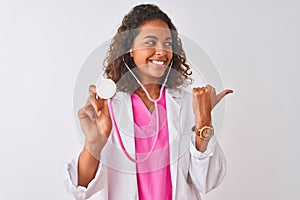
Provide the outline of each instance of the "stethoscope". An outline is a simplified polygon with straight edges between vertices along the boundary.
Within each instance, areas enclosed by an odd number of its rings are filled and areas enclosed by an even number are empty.
[[[135,163],[141,163],[147,160],[149,157],[153,152],[156,145],[158,139],[159,125],[159,118],[157,102],[162,98],[162,94],[170,72],[173,64],[173,59],[170,65],[166,76],[161,88],[159,97],[156,99],[151,98],[146,88],[145,87],[139,80],[129,67],[125,61],[123,56],[123,61],[126,67],[134,78],[135,78],[137,82],[144,91],[145,92],[147,97],[150,101],[154,103],[155,108],[156,120],[157,125],[156,128],[156,132],[154,141],[152,146],[149,152],[145,157],[140,160],[134,159],[134,158],[130,156],[125,147],[120,135],[120,132],[117,125],[113,110],[112,103],[112,97],[115,95],[116,91],[116,85],[114,81],[110,79],[106,78],[103,78],[99,80],[96,86],[97,95],[101,98],[103,99],[107,99],[108,101],[108,107],[110,115],[114,129],[117,134],[117,137],[122,150],[128,159]]]

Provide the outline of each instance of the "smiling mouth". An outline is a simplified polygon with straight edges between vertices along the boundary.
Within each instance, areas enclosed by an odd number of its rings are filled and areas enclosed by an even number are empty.
[[[162,67],[166,66],[166,63],[168,62],[164,61],[155,60],[151,60],[149,61],[157,66]]]

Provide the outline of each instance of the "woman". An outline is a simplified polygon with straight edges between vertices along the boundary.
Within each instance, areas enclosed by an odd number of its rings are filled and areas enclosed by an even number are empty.
[[[112,100],[113,107],[122,140],[118,140],[118,129],[114,128],[108,106],[108,100],[99,98],[95,86],[90,86],[88,99],[84,107],[80,109],[78,115],[82,129],[86,136],[83,150],[68,166],[69,188],[77,199],[86,199],[101,190],[101,199],[201,199],[201,194],[209,191],[218,186],[224,177],[226,169],[225,159],[213,133],[211,112],[215,105],[227,94],[233,90],[225,90],[217,95],[214,88],[209,85],[199,88],[194,88],[191,95],[181,89],[189,83],[190,68],[186,61],[185,54],[175,28],[168,16],[155,5],[146,4],[134,7],[124,18],[110,46],[106,60],[105,76],[113,80],[117,85],[117,93]],[[194,133],[190,134],[193,126]]]

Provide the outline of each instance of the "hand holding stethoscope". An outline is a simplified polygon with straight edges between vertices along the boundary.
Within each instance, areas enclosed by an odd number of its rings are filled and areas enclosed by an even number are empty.
[[[110,134],[112,128],[112,124],[108,108],[108,100],[106,99],[98,98],[96,90],[96,86],[92,85],[89,88],[89,95],[85,105],[79,110],[78,115],[80,122],[81,128],[85,135],[85,146],[90,153],[98,160],[99,160],[100,153],[102,148]]]

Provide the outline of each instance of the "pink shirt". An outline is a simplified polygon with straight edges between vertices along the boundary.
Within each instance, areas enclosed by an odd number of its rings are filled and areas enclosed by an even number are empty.
[[[166,111],[166,106],[165,91],[163,91],[162,98],[158,101],[159,121],[159,129],[157,142],[152,153],[146,161],[136,164],[137,170],[137,181],[139,197],[140,200],[172,200],[172,186],[170,170],[169,144],[168,127]],[[131,97],[132,103],[135,126],[134,124],[135,136],[135,143],[136,159],[140,160],[147,156],[155,140],[157,129],[156,125],[157,121],[156,111],[155,110],[151,113],[138,95],[134,93]]]

